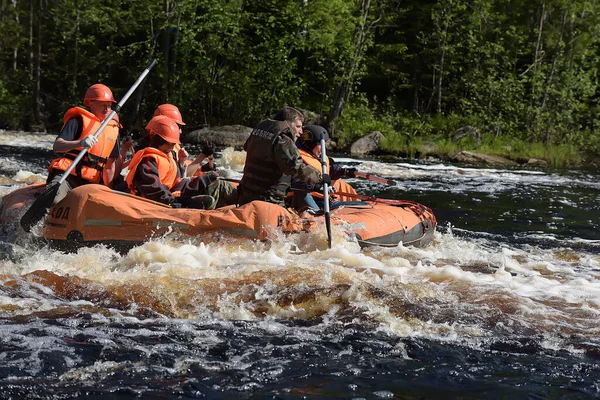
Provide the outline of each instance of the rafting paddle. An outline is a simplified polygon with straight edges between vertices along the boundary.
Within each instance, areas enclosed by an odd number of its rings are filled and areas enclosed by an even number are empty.
[[[328,183],[324,183],[323,186],[324,206],[324,210],[325,220],[328,238],[328,247],[331,248],[332,246],[331,219],[330,221],[329,193],[329,187]],[[325,138],[321,138],[321,156],[322,176],[327,175],[327,161],[325,143]]]
[[[388,199],[382,198],[378,198],[373,196],[365,195],[341,191],[337,191],[334,193],[338,196],[354,198],[364,201],[380,203],[401,207],[417,205],[418,203],[412,201],[406,200]]]
[[[355,172],[355,176],[361,178],[373,181],[378,182],[389,185],[395,185],[395,182],[392,180],[390,180],[380,177],[369,174],[359,172]]]
[[[84,147],[63,174],[59,181],[46,188],[32,204],[22,217],[20,221],[21,226],[26,232],[30,232],[32,226],[44,217],[45,213],[53,204],[61,184],[65,181],[71,172],[88,151],[88,147]],[[113,110],[96,131],[93,136],[97,138],[119,110],[143,80],[155,64],[157,59],[153,59],[148,65],[133,85],[116,106],[113,107]]]

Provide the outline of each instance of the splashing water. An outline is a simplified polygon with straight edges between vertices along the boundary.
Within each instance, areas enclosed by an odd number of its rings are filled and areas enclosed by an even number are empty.
[[[167,234],[122,254],[100,245],[67,255],[33,241],[16,227],[4,227],[0,238],[11,250],[0,262],[0,331],[0,388],[5,397],[38,398],[101,396],[117,393],[129,396],[336,398],[434,397],[451,393],[458,397],[524,397],[599,396],[600,249],[598,177],[587,173],[467,168],[440,164],[384,163],[378,161],[335,158],[363,171],[395,180],[392,188],[370,181],[350,180],[360,193],[413,200],[433,207],[441,226],[430,246],[421,249],[405,247],[363,249],[334,225],[332,249],[328,249],[326,230],[282,236],[263,242],[225,236],[189,237]],[[0,161],[3,195],[29,182],[45,179],[43,164],[13,162],[19,150],[7,151],[13,137],[5,133]],[[244,154],[225,149],[218,165],[239,178]],[[39,145],[37,159],[48,159],[47,147]]]

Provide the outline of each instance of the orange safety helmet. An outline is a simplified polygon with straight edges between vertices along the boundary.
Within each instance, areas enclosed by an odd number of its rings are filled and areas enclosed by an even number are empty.
[[[163,104],[158,106],[154,113],[154,117],[161,115],[166,116],[174,120],[177,124],[182,125],[187,125],[182,121],[182,117],[178,107],[171,104]]]
[[[160,115],[152,118],[148,123],[145,128],[146,131],[152,135],[153,135],[157,132],[152,132],[152,129],[155,125],[156,121],[161,119],[168,118],[168,117]]]
[[[114,103],[116,102],[114,98],[111,90],[106,86],[98,83],[91,86],[87,89],[85,94],[84,101],[84,105],[89,107],[92,100],[101,101],[109,101]]]
[[[177,123],[172,119],[168,117],[163,115],[159,115],[151,119],[149,123],[146,126],[146,130],[149,132],[150,136],[157,134],[166,141],[170,143],[180,144],[180,129]]]

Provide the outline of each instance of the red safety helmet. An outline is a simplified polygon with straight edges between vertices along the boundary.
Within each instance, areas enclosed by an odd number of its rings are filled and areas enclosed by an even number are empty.
[[[183,122],[181,114],[178,108],[171,104],[163,104],[158,106],[154,113],[154,117],[161,115],[166,116],[174,120],[177,124],[182,125],[187,125]]]
[[[164,115],[160,115],[155,117],[147,124],[146,129],[149,132],[150,136],[157,134],[167,142],[176,144],[180,144],[180,129],[178,124],[172,119]]]
[[[84,105],[89,107],[92,100],[101,101],[105,101],[116,102],[114,98],[111,90],[106,86],[98,83],[91,86],[87,89],[85,94],[84,101]]]

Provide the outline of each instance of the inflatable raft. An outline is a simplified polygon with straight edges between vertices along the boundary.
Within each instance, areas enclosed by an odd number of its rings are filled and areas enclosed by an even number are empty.
[[[65,198],[50,209],[41,231],[43,236],[54,246],[64,250],[72,250],[82,246],[91,246],[101,243],[120,249],[127,249],[167,233],[178,232],[187,235],[227,234],[259,240],[265,240],[274,237],[275,231],[290,233],[323,229],[323,216],[295,212],[271,203],[256,201],[240,207],[230,206],[214,210],[176,209],[150,200],[113,190],[101,185],[90,184],[73,189]],[[421,247],[431,243],[436,226],[436,218],[428,207],[410,201],[374,199],[360,206],[344,206],[330,211],[332,225],[340,225],[347,234],[356,238],[361,246],[396,246],[400,243]],[[18,224],[18,220],[24,211],[45,188],[45,184],[34,184],[16,190],[3,197],[1,215],[3,223]]]

